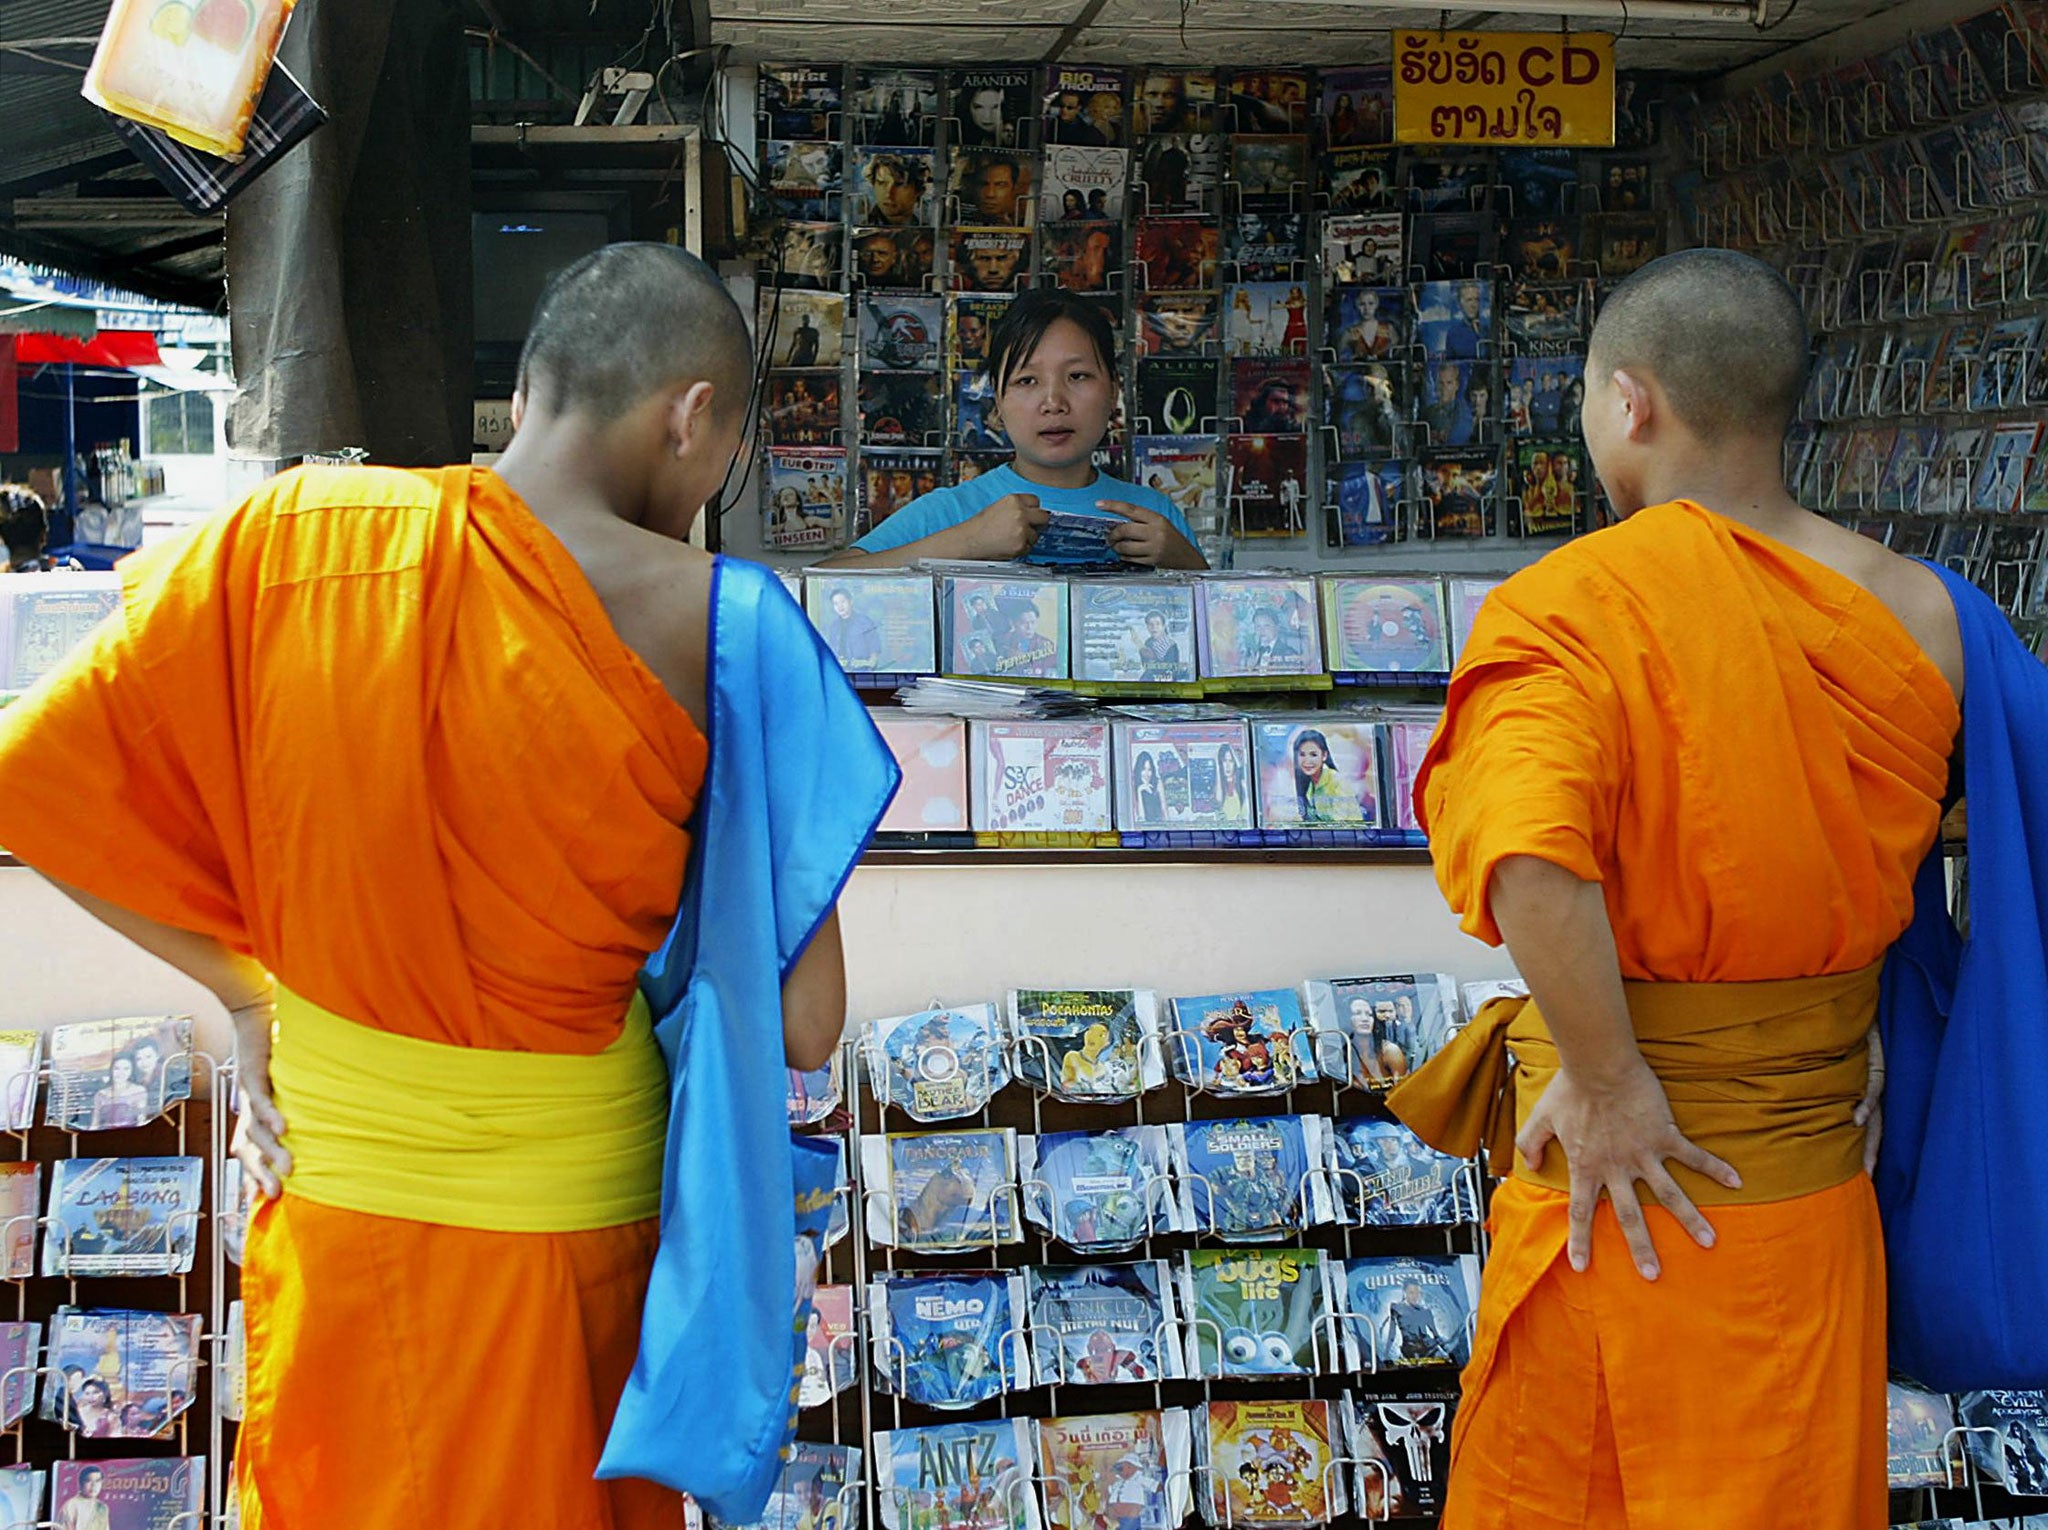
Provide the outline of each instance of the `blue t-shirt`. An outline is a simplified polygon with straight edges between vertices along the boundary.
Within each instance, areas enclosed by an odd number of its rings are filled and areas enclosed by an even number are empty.
[[[1089,488],[1048,487],[1028,481],[1008,463],[962,484],[932,491],[909,502],[856,542],[855,549],[870,553],[887,552],[959,525],[1008,494],[1034,495],[1043,509],[1053,514],[1099,516],[1098,500],[1123,501],[1161,514],[1191,545],[1194,539],[1180,510],[1159,491],[1100,474]],[[1050,527],[1023,561],[1055,566],[1100,561],[1074,549],[1075,539],[1052,535]]]

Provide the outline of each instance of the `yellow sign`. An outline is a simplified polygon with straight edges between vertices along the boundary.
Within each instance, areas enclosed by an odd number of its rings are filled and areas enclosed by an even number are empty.
[[[1393,60],[1396,141],[1404,144],[1516,146],[1611,146],[1615,140],[1615,84],[1613,36],[1600,33],[1519,33],[1400,31],[1394,33]]]

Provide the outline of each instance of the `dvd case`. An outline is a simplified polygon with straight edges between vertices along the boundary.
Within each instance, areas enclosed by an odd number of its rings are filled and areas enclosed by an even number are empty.
[[[1162,1259],[1132,1263],[1032,1267],[1025,1272],[1029,1288],[1030,1326],[1036,1377],[1040,1385],[1101,1385],[1183,1378],[1186,1373],[1179,1329],[1178,1289],[1169,1265]]]
[[[781,1473],[760,1519],[749,1530],[852,1530],[861,1524],[862,1452],[857,1447],[800,1440],[788,1446]]]
[[[59,1025],[49,1032],[50,1082],[45,1123],[70,1131],[97,1131],[138,1127],[164,1114],[170,1106],[191,1098],[192,1022],[189,1016],[147,1016]]]
[[[1322,675],[1323,666],[1314,581],[1307,577],[1251,575],[1208,575],[1195,580],[1200,671],[1205,680],[1261,680]]]
[[[1126,143],[1125,112],[1130,77],[1120,69],[1063,65],[1048,69],[1043,103],[1042,142],[1048,146],[1067,145],[1096,148],[1116,148]]]
[[[1423,675],[1446,675],[1452,667],[1442,582],[1435,576],[1390,576],[1324,575],[1321,592],[1329,667],[1338,673]]]
[[[1098,1131],[1076,1131],[1019,1137],[1020,1170],[1025,1218],[1068,1246],[1087,1253],[1127,1251],[1158,1232],[1192,1232],[1195,1223],[1184,1185],[1175,1180],[1167,1126],[1137,1125]]]
[[[858,1333],[855,1314],[855,1287],[848,1285],[821,1285],[814,1290],[807,1328],[804,1370],[800,1384],[799,1406],[806,1409],[821,1406],[853,1385],[858,1376]]]
[[[1073,719],[1060,721],[974,721],[970,724],[971,780],[974,828],[979,832],[1010,834],[1096,835],[1113,831],[1110,727],[1105,723]]]
[[[1312,1039],[1298,992],[1287,989],[1244,991],[1173,999],[1167,1049],[1176,1078],[1200,1090],[1226,1095],[1253,1096],[1281,1094],[1317,1077]]]
[[[1330,1341],[1332,1307],[1327,1259],[1321,1249],[1196,1249],[1182,1255],[1182,1305],[1187,1314],[1190,1370],[1202,1378],[1309,1376],[1333,1368],[1338,1355]]]
[[[61,1305],[50,1318],[40,1416],[89,1438],[155,1438],[165,1436],[193,1399],[199,1361],[200,1316],[130,1311],[90,1311]]]
[[[1387,1089],[1434,1057],[1462,1022],[1458,984],[1449,974],[1428,973],[1309,980],[1304,986],[1304,1001],[1318,1056],[1331,1076],[1342,1076],[1339,1047],[1349,1049],[1349,1075],[1353,1088]]]
[[[805,605],[812,622],[843,669],[853,676],[881,674],[890,676],[930,674],[936,670],[936,628],[933,579],[929,574],[909,572],[868,573],[812,570],[805,577]]]
[[[1028,1389],[1032,1377],[1026,1335],[1025,1279],[1019,1272],[963,1272],[927,1275],[877,1274],[868,1284],[868,1312],[874,1373],[880,1389],[922,1406],[945,1410],[972,1408],[1007,1391]]]
[[[868,1077],[879,1102],[924,1123],[951,1120],[978,1113],[1010,1079],[1010,1048],[1005,1023],[993,1003],[932,1010],[906,1016],[874,1020],[863,1029],[863,1045]]]
[[[1957,1426],[1954,1399],[1907,1381],[1893,1380],[1887,1385],[1887,1485],[1894,1491],[1956,1485],[1961,1473],[1960,1452],[1951,1437]]]
[[[1029,1419],[998,1419],[980,1422],[961,1422],[877,1432],[872,1438],[880,1516],[886,1530],[928,1530],[939,1525],[949,1530],[1041,1530],[1042,1523],[1032,1482],[1033,1454]]]
[[[1346,1393],[1340,1402],[1347,1452],[1354,1460],[1354,1496],[1361,1515],[1369,1520],[1432,1518],[1443,1510],[1450,1469],[1450,1440],[1460,1393],[1454,1386],[1430,1389],[1407,1388],[1397,1393]]]
[[[1023,680],[1066,679],[1070,670],[1067,586],[1063,580],[1014,576],[943,574],[937,583],[941,622],[941,671],[948,675]]]
[[[1470,1163],[1431,1148],[1402,1123],[1389,1117],[1371,1116],[1339,1120],[1329,1124],[1331,1180],[1342,1220],[1348,1225],[1375,1227],[1459,1225],[1479,1219],[1475,1183],[1469,1177]]]
[[[1469,1358],[1480,1284],[1479,1256],[1470,1254],[1369,1256],[1344,1260],[1345,1330],[1350,1365],[1355,1370],[1464,1365]]]
[[[1189,583],[1152,577],[1076,578],[1070,583],[1071,627],[1074,641],[1073,678],[1090,686],[1125,686],[1144,689],[1193,687],[1198,683],[1193,590]]]
[[[926,1134],[897,1134],[861,1138],[867,1233],[872,1242],[916,1252],[964,1252],[1018,1241],[1015,1132],[990,1128]]]
[[[1227,833],[1254,828],[1254,800],[1247,729],[1243,721],[1234,719],[1163,722],[1131,720],[1115,723],[1117,823],[1125,832]]]
[[[1378,730],[1375,724],[1334,713],[1312,713],[1279,718],[1263,716],[1252,720],[1259,823],[1263,829],[1318,830],[1371,830],[1381,828]]]
[[[158,1276],[191,1273],[201,1215],[202,1160],[195,1157],[63,1159],[52,1165],[50,1213],[41,1269],[44,1276]]]
[[[1201,1499],[1204,1520],[1213,1527],[1285,1527],[1289,1530],[1326,1524],[1347,1510],[1348,1494],[1343,1472],[1333,1471],[1342,1449],[1330,1402],[1314,1399],[1285,1401],[1210,1401],[1197,1410],[1196,1448],[1199,1474],[1208,1485]]]
[[[831,1117],[840,1107],[844,1098],[843,1076],[843,1054],[835,1049],[831,1062],[819,1069],[806,1071],[790,1069],[787,1102],[789,1124],[794,1127],[819,1124]]]
[[[902,783],[877,829],[881,832],[899,834],[959,833],[968,830],[967,724],[963,719],[907,715],[899,708],[885,708],[870,713],[903,773]]]
[[[24,691],[48,672],[120,606],[121,597],[120,575],[113,573],[60,573],[0,574],[0,694]]]
[[[845,448],[772,448],[767,451],[767,470],[763,480],[763,544],[777,552],[822,552],[842,545],[846,535],[847,464]]]
[[[1330,1156],[1329,1121],[1321,1116],[1274,1116],[1172,1123],[1168,1127],[1174,1167],[1199,1229],[1233,1243],[1274,1242],[1336,1218],[1325,1169]]]
[[[50,1482],[53,1522],[63,1530],[186,1530],[201,1523],[206,1458],[181,1456],[92,1461],[60,1460],[54,1463]]]
[[[1191,1446],[1188,1415],[1182,1408],[1162,1411],[1040,1419],[1035,1425],[1047,1519],[1053,1530],[1178,1530],[1193,1509],[1190,1490]]]
[[[1149,990],[1011,990],[1006,1001],[1016,1059],[1016,1076],[1030,1087],[1060,1099],[1088,1103],[1110,1103],[1129,1100],[1166,1082],[1156,994]]]

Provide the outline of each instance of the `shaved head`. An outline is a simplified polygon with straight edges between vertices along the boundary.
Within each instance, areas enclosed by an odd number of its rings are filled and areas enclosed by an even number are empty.
[[[1809,369],[1810,337],[1799,301],[1780,273],[1752,257],[1725,249],[1692,249],[1658,258],[1616,285],[1601,309],[1589,345],[1588,372],[1604,379],[1622,370],[1656,380],[1677,419],[1704,443],[1739,437],[1782,438],[1800,403]]]
[[[540,300],[521,356],[518,383],[529,402],[559,414],[582,414],[606,421],[626,414],[658,390],[704,381],[713,385],[713,411],[728,422],[747,407],[754,363],[745,317],[710,267],[678,247],[655,243],[614,243],[591,253],[556,275]]]

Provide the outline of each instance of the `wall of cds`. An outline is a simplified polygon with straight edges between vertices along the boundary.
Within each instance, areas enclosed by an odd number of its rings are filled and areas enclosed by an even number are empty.
[[[1123,335],[1124,413],[1099,459],[1105,468],[1162,490],[1182,508],[1213,560],[1313,568],[1393,547],[1442,567],[1507,567],[1597,522],[1591,474],[1577,440],[1583,347],[1601,286],[1663,250],[1667,223],[1650,154],[1657,126],[1634,79],[1624,79],[1621,147],[1612,152],[1395,150],[1388,70],[978,68],[947,71],[829,65],[762,65],[757,82],[761,177],[777,213],[758,272],[766,361],[760,539],[767,553],[811,557],[845,544],[919,494],[999,464],[1007,448],[976,374],[991,321],[1025,285],[1059,286],[1099,299]]]
[[[97,1523],[109,1530],[154,1530],[229,1522],[229,1432],[243,1396],[240,1302],[229,1300],[229,1263],[241,1257],[240,1181],[225,1174],[225,1126],[194,1092],[225,1098],[230,1071],[194,1047],[191,1017],[149,1015],[0,1033],[0,1126],[15,1149],[0,1165],[0,1405],[8,1462],[0,1465],[0,1528]]]
[[[2048,510],[2048,336],[2048,20],[2038,5],[1994,6],[1953,26],[1928,27],[1892,49],[1809,79],[1777,78],[1745,97],[1698,108],[1682,130],[1696,164],[1678,187],[1685,220],[1697,242],[1751,249],[1776,263],[1800,291],[1819,341],[1812,381],[1787,450],[1787,475],[1802,500],[1907,555],[1934,559],[1974,580],[2015,618],[2038,627],[2048,608],[2041,572]]]
[[[839,1137],[846,1180],[801,1391],[800,1443],[765,1525],[823,1521],[899,1530],[1173,1530],[1192,1517],[1216,1526],[1314,1526],[1343,1518],[1432,1517],[1440,1506],[1459,1366],[1469,1353],[1481,1262],[1478,1166],[1431,1152],[1382,1111],[1380,1093],[1441,1046],[1470,1006],[1500,989],[1416,973],[1184,997],[1127,989],[1013,992],[860,1024],[831,1068],[791,1078],[792,1123]]]

